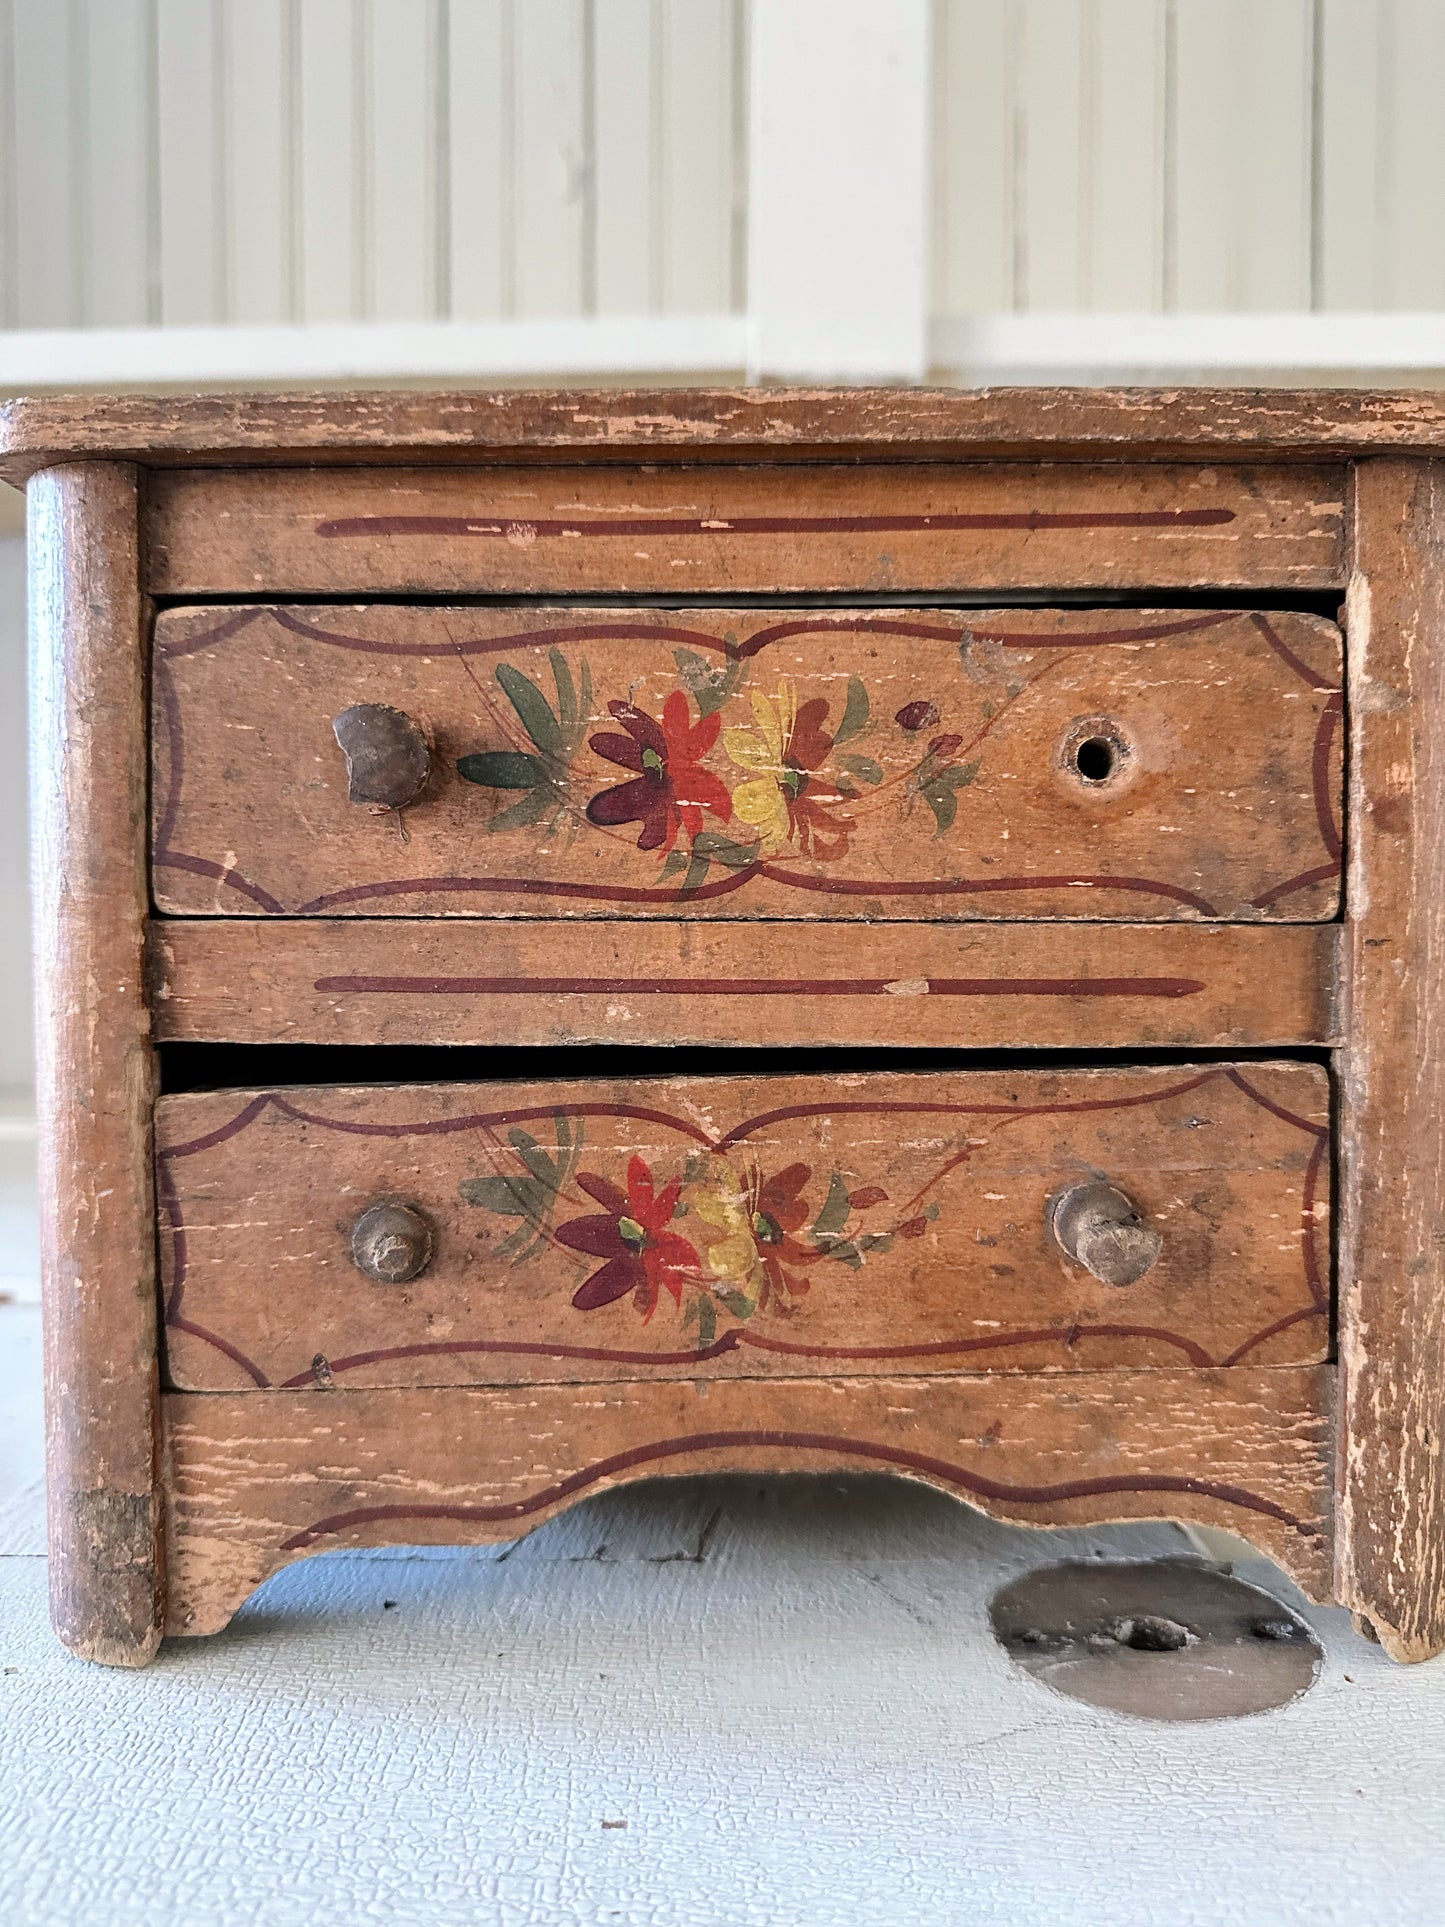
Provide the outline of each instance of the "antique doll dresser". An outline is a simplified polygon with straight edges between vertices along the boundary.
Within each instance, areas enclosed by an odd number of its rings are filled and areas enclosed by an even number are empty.
[[[0,475],[27,488],[32,599],[41,1128],[53,1605],[60,1638],[101,1662],[144,1664],[163,1635],[211,1633],[281,1564],[328,1548],[506,1539],[619,1481],[709,1471],[892,1471],[1029,1525],[1159,1517],[1232,1529],[1411,1660],[1445,1645],[1445,1134],[1445,410],[1425,396],[1218,393],[669,392],[21,400],[2,411]]]

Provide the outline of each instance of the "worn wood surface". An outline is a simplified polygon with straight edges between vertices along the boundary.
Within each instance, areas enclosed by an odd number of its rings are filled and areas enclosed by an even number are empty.
[[[1228,1528],[1256,1543],[1317,1597],[1329,1585],[1329,1415],[1334,1372],[1329,1367],[1099,1374],[1077,1379],[1024,1377],[695,1383],[358,1393],[349,1397],[168,1395],[164,1412],[172,1468],[170,1633],[216,1632],[268,1573],[306,1553],[358,1545],[485,1542],[516,1537],[580,1497],[639,1477],[719,1471],[892,1471],[942,1488],[994,1515],[1032,1525],[1163,1517]]]
[[[1342,584],[1343,469],[1317,466],[1233,467],[1094,465],[708,465],[676,469],[561,466],[158,473],[150,482],[147,553],[150,585],[157,594],[409,593],[621,594],[866,592],[870,594],[1065,588],[1247,587],[1318,589]]]
[[[224,1091],[163,1097],[156,1119],[170,1380],[183,1388],[323,1387],[699,1375],[1049,1369],[1296,1362],[1322,1358],[1330,1341],[1328,1076],[1313,1064],[1254,1064],[1146,1069],[652,1079]],[[1163,1248],[1137,1283],[1113,1284],[1065,1257],[1049,1228],[1053,1200],[1097,1178],[1117,1187]],[[351,1229],[361,1212],[389,1198],[415,1207],[431,1225],[434,1255],[425,1273],[406,1284],[374,1284],[354,1264]]]
[[[1417,1660],[1445,1648],[1445,1199],[1445,685],[1445,464],[1380,461],[1360,466],[1354,511],[1355,569],[1349,596],[1351,655],[1350,911],[1346,931],[1349,1003],[1347,1041],[1341,1053],[1341,1355],[1344,1404],[1338,1587],[1341,1598],[1371,1622],[1394,1657]]]
[[[172,396],[46,396],[13,400],[0,411],[0,477],[17,482],[45,463],[100,453],[161,464],[483,460],[538,452],[548,459],[733,459],[862,453],[893,458],[1014,459],[1133,455],[1149,459],[1204,458],[1235,448],[1257,456],[1434,449],[1445,439],[1445,403],[1429,392],[1227,389],[998,389],[983,390],[829,389],[330,393]]]
[[[139,571],[136,473],[123,463],[60,466],[37,477],[28,489],[33,741],[37,1079],[52,1613],[59,1636],[79,1655],[113,1664],[143,1665],[159,1642],[163,1608],[157,1445],[156,1283],[150,1129],[153,1078],[144,979],[146,890],[146,672]]]
[[[1145,610],[816,611],[270,606],[236,611],[168,610],[157,619],[153,886],[161,908],[183,914],[442,915],[695,916],[699,918],[1208,918],[1304,921],[1331,916],[1339,898],[1340,635],[1322,618],[1282,613]],[[353,802],[333,720],[357,704],[404,713],[431,741],[431,782],[403,813]],[[584,976],[581,948],[561,951]]]
[[[150,930],[153,1021],[161,1041],[247,1043],[545,1045],[577,1043],[968,1048],[1231,1048],[1332,1043],[1339,1035],[1335,990],[1337,925],[851,925],[845,947],[828,925],[796,923],[781,933],[770,923],[592,922],[577,966],[560,959],[555,929],[531,919],[157,919]]]

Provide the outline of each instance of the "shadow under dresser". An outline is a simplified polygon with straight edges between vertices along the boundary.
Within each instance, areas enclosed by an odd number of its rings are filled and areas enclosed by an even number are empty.
[[[165,1634],[213,1633],[279,1565],[332,1547],[505,1540],[609,1484],[684,1472],[893,1470],[1022,1524],[1166,1518],[1239,1532],[1409,1660],[1445,1646],[1442,865],[1445,860],[1445,411],[1427,397],[1351,393],[671,393],[49,400],[0,410],[0,474],[29,492],[40,1077],[53,1610],[60,1637],[91,1659],[141,1665]]]

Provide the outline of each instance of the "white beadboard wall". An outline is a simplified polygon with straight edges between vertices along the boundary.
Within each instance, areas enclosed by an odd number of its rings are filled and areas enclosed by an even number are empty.
[[[871,61],[905,1],[752,0],[759,31],[750,36],[748,0],[0,0],[0,329],[37,330],[742,316],[746,312],[749,48],[813,36],[819,55],[782,75],[805,119],[810,95],[852,66],[866,99]],[[926,277],[935,331],[964,316],[1445,311],[1445,0],[931,0],[932,44],[906,112],[933,130]],[[882,98],[856,138],[883,148],[900,109]]]
[[[714,313],[742,305],[744,0],[0,0],[0,327],[22,329],[471,320]]]
[[[934,0],[933,312],[937,319],[1008,312],[1157,313],[1445,310],[1445,0]]]

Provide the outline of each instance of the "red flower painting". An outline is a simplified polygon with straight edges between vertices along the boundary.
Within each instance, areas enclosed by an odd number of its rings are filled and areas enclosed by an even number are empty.
[[[651,1169],[641,1157],[633,1156],[628,1165],[626,1195],[607,1179],[593,1173],[578,1172],[576,1183],[603,1208],[602,1213],[574,1219],[556,1227],[555,1238],[566,1247],[606,1261],[576,1290],[571,1303],[578,1310],[596,1310],[632,1293],[645,1322],[649,1322],[664,1289],[680,1306],[684,1281],[699,1272],[699,1256],[693,1244],[670,1230],[682,1188],[680,1177],[657,1189]]]
[[[607,707],[626,733],[603,732],[590,737],[590,746],[599,756],[637,774],[629,781],[600,792],[588,803],[586,815],[594,825],[611,827],[635,822],[642,825],[637,848],[670,853],[682,828],[693,840],[701,833],[704,810],[725,822],[732,814],[732,799],[725,785],[701,763],[717,741],[722,719],[717,711],[692,723],[687,695],[675,690],[665,700],[660,722],[632,704],[613,700]]]

